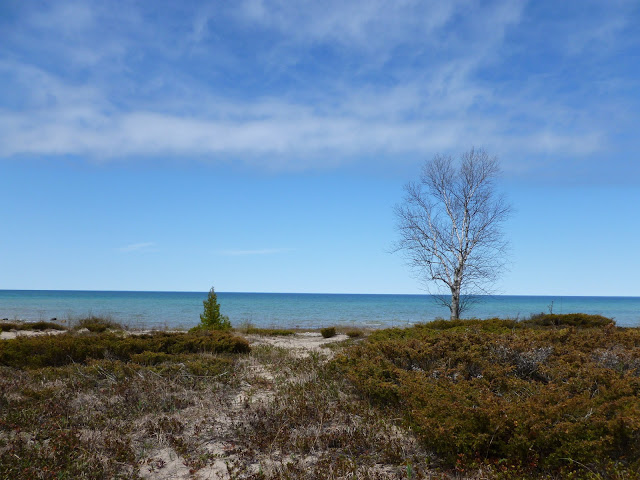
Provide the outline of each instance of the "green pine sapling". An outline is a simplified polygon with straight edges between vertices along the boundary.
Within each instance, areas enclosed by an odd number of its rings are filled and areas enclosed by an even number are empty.
[[[220,310],[220,306],[217,300],[217,296],[212,286],[209,292],[206,300],[203,301],[204,311],[200,316],[200,324],[197,328],[204,329],[223,330],[227,330],[231,328],[231,324],[228,316],[221,315]]]

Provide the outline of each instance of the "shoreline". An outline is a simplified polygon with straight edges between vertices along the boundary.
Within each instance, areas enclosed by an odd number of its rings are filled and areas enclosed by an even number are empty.
[[[329,325],[352,327],[385,328],[410,325],[449,317],[449,311],[426,295],[362,294],[327,294],[227,293],[221,292],[218,297],[222,312],[229,317],[235,327],[247,322],[263,328],[319,328]],[[82,292],[48,291],[44,293],[0,291],[0,318],[40,321],[56,317],[60,320],[69,322],[87,316],[100,316],[128,324],[133,328],[189,328],[197,324],[205,295],[200,293],[164,292]],[[542,312],[565,313],[582,312],[613,317],[619,326],[640,326],[640,297],[489,296],[473,306],[463,315],[467,318],[524,318]]]

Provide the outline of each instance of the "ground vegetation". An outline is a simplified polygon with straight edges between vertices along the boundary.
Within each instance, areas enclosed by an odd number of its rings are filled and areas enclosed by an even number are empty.
[[[612,321],[602,316],[572,315],[540,315],[523,322],[512,320],[442,320],[405,329],[390,329],[372,333],[366,342],[348,348],[336,360],[358,391],[390,416],[400,418],[447,467],[461,474],[481,470],[490,478],[639,478],[640,461],[640,330],[616,328]]]
[[[440,320],[402,329],[360,330],[360,335],[339,335],[326,339],[318,331],[269,336],[263,331],[248,335],[252,346],[236,333],[217,331],[144,333],[109,329],[101,333],[72,330],[51,336],[39,332],[0,342],[0,478],[97,478],[353,479],[639,479],[640,455],[640,330],[619,328],[609,318],[579,314],[556,315],[540,314],[524,320]]]

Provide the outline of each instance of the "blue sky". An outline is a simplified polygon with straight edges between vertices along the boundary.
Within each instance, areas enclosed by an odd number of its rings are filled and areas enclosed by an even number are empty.
[[[456,155],[476,145],[499,157],[504,174],[500,184],[516,210],[504,229],[511,244],[510,267],[496,287],[503,294],[600,295],[640,295],[640,134],[640,5],[635,1],[489,1],[344,1],[94,2],[84,1],[28,2],[10,0],[0,3],[0,175],[2,186],[0,252],[0,289],[206,290],[213,285],[220,291],[387,293],[420,293],[421,287],[399,255],[389,253],[396,236],[393,206],[402,199],[402,185],[417,176],[421,163],[439,153]]]

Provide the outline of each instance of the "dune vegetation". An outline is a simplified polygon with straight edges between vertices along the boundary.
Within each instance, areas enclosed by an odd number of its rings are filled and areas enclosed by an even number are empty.
[[[326,338],[320,333],[255,329],[250,331],[197,329],[189,332],[132,332],[104,322],[105,327],[73,329],[58,335],[21,336],[0,342],[0,478],[185,478],[315,479],[338,478],[383,479],[399,478],[520,479],[638,479],[640,467],[640,330],[619,328],[606,317],[573,314],[565,315],[538,315],[525,320],[439,320],[409,328],[368,331],[351,329]],[[331,348],[297,349],[296,340],[311,337]]]

